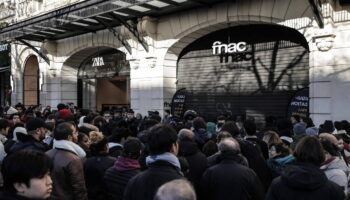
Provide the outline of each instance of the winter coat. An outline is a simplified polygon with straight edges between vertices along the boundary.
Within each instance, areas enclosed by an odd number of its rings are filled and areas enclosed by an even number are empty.
[[[114,166],[113,166],[106,170],[104,177],[104,182],[106,186],[108,197],[107,199],[112,200],[122,200],[125,189],[130,179],[135,176],[139,173],[141,172],[140,167],[138,161],[133,159],[127,158],[120,156],[117,160]]]
[[[124,195],[124,200],[153,200],[157,190],[160,186],[167,182],[177,179],[183,178],[178,168],[166,161],[159,160],[151,164],[150,164],[148,169],[132,178],[127,185]]]
[[[87,159],[84,163],[85,180],[89,199],[98,200],[105,200],[106,196],[106,187],[104,184],[103,177],[105,173],[106,170],[113,165],[116,160],[116,158],[109,156],[108,153],[101,153],[97,156],[95,156]]]
[[[295,159],[293,155],[287,155],[289,156],[281,157],[275,157],[268,160],[267,159],[267,164],[272,173],[273,178],[274,177],[277,177],[281,175],[282,171],[291,164],[295,162]]]
[[[205,143],[210,139],[211,135],[210,133],[206,131],[206,129],[201,128],[197,130],[194,130],[195,136],[195,140],[199,146],[201,149]]]
[[[86,133],[84,134],[89,135],[90,132],[93,131],[99,131],[99,128],[91,124],[87,123],[84,123],[78,128],[79,132]]]
[[[237,156],[232,153],[222,153],[220,156],[220,163],[208,169],[204,174],[201,183],[201,189],[200,194],[204,200],[224,200],[229,199],[252,200],[260,200],[264,199],[264,190],[262,185],[259,179],[253,170],[249,168],[237,163],[234,158]]]
[[[0,199],[3,200],[38,200],[40,199],[26,198],[28,197],[18,196],[20,195],[5,192],[1,192],[0,195]]]
[[[51,173],[51,177],[53,181],[53,192],[51,196],[50,200],[87,200],[87,193],[85,184],[83,164],[82,160],[74,153],[70,151],[63,149],[52,149],[46,153],[53,161],[53,169]]]
[[[189,167],[189,172],[187,176],[190,182],[191,181],[195,188],[197,190],[202,176],[205,170],[207,169],[208,165],[207,159],[205,155],[201,152],[200,152],[198,147],[196,143],[194,141],[186,140],[184,141],[180,141],[179,144],[179,151],[178,156],[182,156],[185,157],[188,163]]]
[[[266,142],[262,141],[261,139],[255,138],[246,138],[246,140],[253,142],[254,142],[259,145],[260,148],[263,155],[265,159],[268,159],[269,157],[268,148],[268,144],[267,146]]]
[[[268,188],[271,183],[272,179],[271,173],[262,154],[261,150],[257,144],[255,142],[244,140],[237,138],[237,140],[240,145],[241,152],[243,156],[247,159],[249,167],[250,168],[256,173],[264,187],[265,190],[267,191]]]
[[[266,199],[269,200],[277,200],[281,199],[286,200],[294,200],[298,199],[307,200],[344,200],[345,195],[341,187],[331,181],[329,181],[323,171],[316,166],[310,164],[304,163],[296,163],[291,165],[282,172],[281,176],[275,179],[272,183],[267,194]]]
[[[208,163],[208,167],[214,166],[215,165],[219,163],[220,162],[219,157],[220,159],[220,152],[218,152],[213,155],[207,158]],[[241,154],[237,154],[235,160],[238,163],[244,166],[248,167],[249,165],[247,159]]]
[[[43,152],[47,152],[45,151],[49,150],[49,146],[46,144],[42,142],[38,141],[33,137],[31,135],[27,135],[24,139],[23,137],[24,140],[14,144],[12,146],[9,150],[9,154],[17,151],[23,149],[28,149],[35,150]]]
[[[329,180],[337,184],[341,187],[342,187],[345,193],[346,194],[347,194],[348,186],[348,178],[347,174],[349,173],[349,169],[348,168],[343,160],[338,158],[339,157],[334,157],[334,160],[326,164],[322,165],[320,169],[324,171],[328,179]]]

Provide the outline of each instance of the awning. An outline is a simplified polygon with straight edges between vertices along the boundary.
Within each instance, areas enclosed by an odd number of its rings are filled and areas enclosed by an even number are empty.
[[[91,32],[94,32],[105,29],[109,27],[114,27],[125,24],[127,20],[135,20],[146,15],[155,17],[201,6],[209,6],[219,2],[222,0],[87,0],[58,10],[11,25],[5,28],[0,31],[0,41],[23,40],[37,41],[52,40],[58,40]]]

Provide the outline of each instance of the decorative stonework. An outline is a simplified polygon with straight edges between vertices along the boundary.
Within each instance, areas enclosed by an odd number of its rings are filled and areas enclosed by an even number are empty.
[[[318,49],[318,50],[323,52],[328,51],[333,47],[333,44],[335,36],[336,35],[330,34],[326,35],[321,35],[313,37],[313,39]]]
[[[15,1],[13,0],[3,0],[5,1],[0,1],[0,21],[1,21],[10,17],[13,17],[15,14]]]

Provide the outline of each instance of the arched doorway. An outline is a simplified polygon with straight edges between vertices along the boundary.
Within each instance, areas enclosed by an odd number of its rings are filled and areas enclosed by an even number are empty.
[[[130,72],[130,68],[129,64],[126,60],[126,55],[122,52],[114,48],[102,46],[98,46],[96,47],[90,47],[77,52],[68,58],[63,65],[61,76],[61,97],[63,102],[72,102],[79,107],[82,108],[94,110],[104,110],[104,108],[119,107],[128,107],[130,103],[130,80],[129,76]]]
[[[23,90],[24,104],[25,106],[38,105],[39,103],[39,64],[36,56],[30,56],[27,61],[24,68],[23,83]]]
[[[309,85],[309,65],[308,44],[304,36],[294,29],[276,25],[251,24],[225,28],[202,37],[185,47],[179,56],[177,68],[177,89],[187,88],[186,109],[194,109],[209,120],[214,122],[218,115],[224,114],[230,116],[234,119],[238,117],[249,118],[254,118],[257,123],[263,123],[265,117],[271,115],[279,117],[286,117],[289,104],[294,94]]]

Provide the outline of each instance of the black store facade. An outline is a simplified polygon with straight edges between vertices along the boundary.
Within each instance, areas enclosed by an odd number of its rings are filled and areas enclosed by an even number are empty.
[[[4,44],[0,44],[0,100],[1,106],[7,105],[11,105],[11,97],[12,89],[10,80],[11,78],[11,60],[10,51],[11,45],[7,43],[2,43]]]
[[[130,107],[129,92],[130,94],[130,66],[128,61],[126,61],[126,55],[122,52],[113,48],[99,47],[96,52],[86,57],[80,65],[78,70],[77,85],[77,101],[78,107],[88,108],[89,98],[94,98],[96,109],[100,111],[113,108],[114,107]],[[95,92],[89,92],[89,85],[92,85]]]
[[[177,68],[177,89],[186,88],[186,99],[185,108],[195,110],[201,115],[206,116],[208,121],[215,121],[216,117],[222,114],[232,116],[235,120],[238,117],[253,118],[258,122],[263,122],[264,118],[269,115],[281,117],[287,117],[299,111],[307,116],[309,110],[308,95],[309,77],[309,51],[308,44],[304,36],[294,29],[275,25],[250,24],[230,27],[214,32],[202,37],[185,47],[179,57]],[[291,104],[295,105],[296,95],[307,94],[302,105],[292,108]]]

